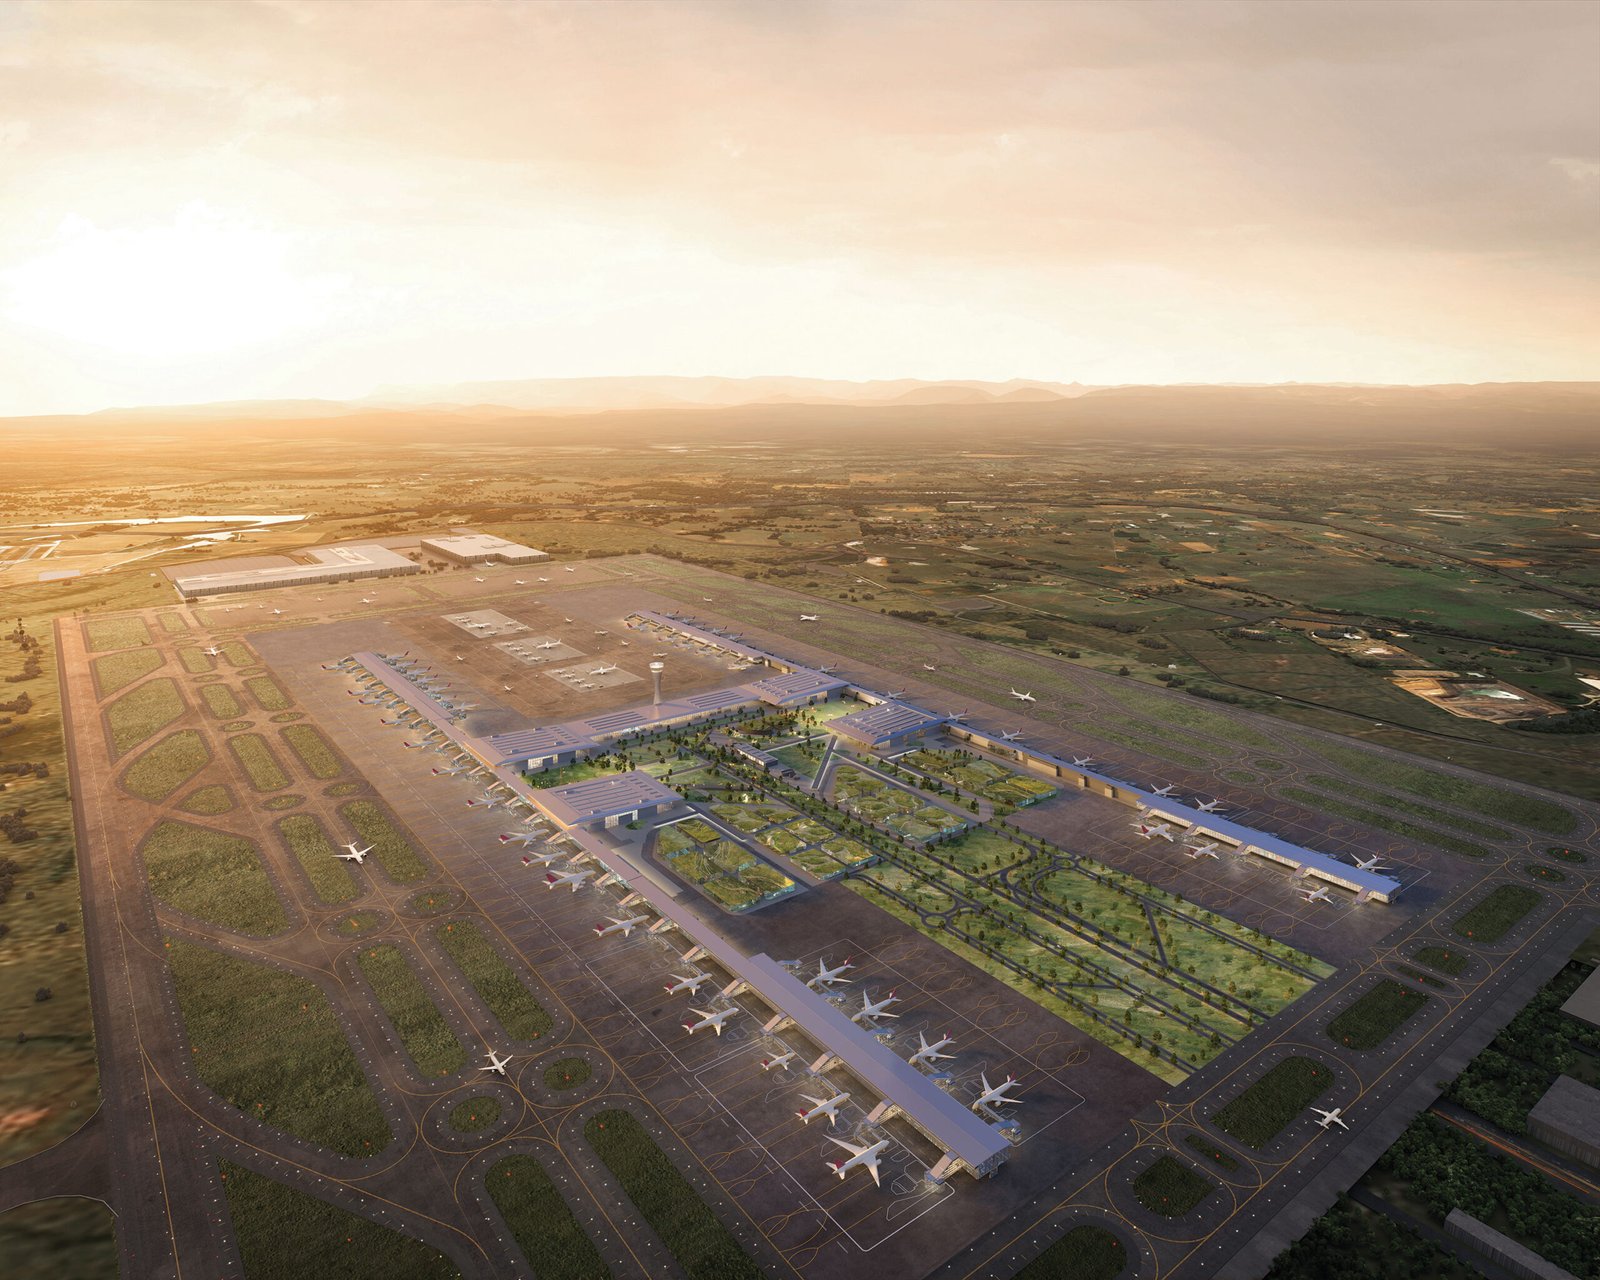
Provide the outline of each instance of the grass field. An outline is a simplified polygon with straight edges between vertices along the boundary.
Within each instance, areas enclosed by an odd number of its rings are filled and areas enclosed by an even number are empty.
[[[1460,936],[1482,943],[1495,943],[1542,901],[1542,896],[1533,890],[1519,885],[1501,885],[1481,902],[1453,922],[1451,930]]]
[[[1276,795],[1298,802],[1318,812],[1331,813],[1467,857],[1484,858],[1492,856],[1491,849],[1448,833],[1439,832],[1410,821],[1366,808],[1328,794],[1301,787],[1284,785],[1276,788]]]
[[[1372,1049],[1382,1043],[1406,1022],[1418,1014],[1429,1001],[1428,997],[1390,979],[1385,979],[1332,1020],[1327,1026],[1327,1036],[1336,1042],[1358,1050]]]
[[[1239,1161],[1216,1145],[1198,1134],[1189,1134],[1184,1139],[1185,1145],[1206,1158],[1207,1162],[1227,1171],[1236,1171],[1239,1167]]]
[[[228,747],[245,771],[253,788],[262,792],[272,791],[287,786],[290,780],[265,740],[258,734],[246,733],[233,736],[228,739]]]
[[[153,647],[111,654],[94,659],[92,665],[95,681],[101,697],[106,697],[144,677],[162,666],[165,660],[161,652]]]
[[[1428,945],[1417,950],[1414,957],[1418,962],[1451,976],[1459,976],[1466,969],[1469,957],[1465,953],[1450,950],[1434,945]]]
[[[426,1244],[250,1170],[224,1161],[219,1164],[229,1215],[248,1280],[303,1280],[308,1273],[308,1260],[315,1259],[315,1269],[344,1280],[395,1280],[396,1276],[424,1280],[446,1280],[461,1274],[450,1260]]]
[[[205,653],[203,649],[192,646],[186,646],[179,649],[179,656],[183,666],[188,673],[196,675],[206,674],[214,670],[215,665],[211,656]]]
[[[58,1197],[27,1202],[0,1214],[0,1254],[7,1280],[118,1280],[119,1268],[112,1211],[101,1201],[77,1197]]]
[[[1327,1066],[1302,1057],[1290,1057],[1274,1066],[1212,1117],[1216,1126],[1253,1148],[1260,1149],[1334,1083],[1333,1075]]]
[[[455,920],[436,926],[433,932],[496,1019],[513,1039],[525,1041],[536,1039],[549,1030],[554,1022],[496,950],[491,945],[473,921]]]
[[[341,762],[320,732],[310,725],[293,725],[281,730],[282,736],[314,777],[320,780],[329,780],[339,775],[343,770]]]
[[[688,1276],[719,1280],[756,1280],[762,1272],[630,1112],[610,1109],[590,1118],[584,1128],[585,1138]]]
[[[491,1095],[469,1097],[452,1108],[447,1120],[452,1130],[462,1133],[476,1133],[493,1126],[499,1120],[502,1110],[501,1102]]]
[[[214,816],[229,812],[236,807],[231,791],[226,786],[214,784],[201,787],[189,795],[180,806],[185,812],[205,816]]]
[[[553,1063],[544,1071],[544,1080],[547,1086],[559,1090],[577,1087],[586,1082],[592,1075],[592,1070],[588,1061],[580,1057],[567,1057]]]
[[[511,1155],[495,1163],[485,1174],[485,1187],[506,1222],[525,1258],[536,1265],[539,1280],[603,1280],[611,1274],[538,1159],[529,1155]]]
[[[318,898],[327,903],[335,904],[355,898],[359,892],[345,861],[338,858],[335,849],[318,820],[312,817],[298,815],[283,819],[278,825],[281,839],[300,865]]]
[[[258,936],[272,935],[287,927],[287,917],[253,845],[238,836],[172,820],[161,822],[142,843],[141,851],[151,892],[158,900],[179,911],[226,928]]]
[[[188,634],[190,630],[187,620],[180,614],[172,612],[164,612],[157,615],[162,626],[166,633],[170,635],[179,636]]]
[[[355,830],[362,844],[374,846],[374,855],[389,878],[399,884],[422,878],[429,870],[410,844],[392,824],[384,811],[370,801],[356,800],[340,806],[339,812]]]
[[[153,803],[162,801],[175,792],[202,770],[211,759],[210,749],[197,731],[185,729],[169,734],[138,756],[124,771],[121,777],[121,785],[131,793]]]
[[[1132,1186],[1135,1196],[1144,1207],[1164,1216],[1175,1217],[1188,1213],[1213,1189],[1214,1184],[1185,1166],[1169,1155],[1163,1155],[1133,1180]]]
[[[160,677],[133,688],[109,705],[105,713],[114,756],[120,756],[148,739],[184,714],[185,705],[174,681],[169,677]]]
[[[387,1146],[392,1135],[346,1037],[321,989],[313,982],[277,968],[175,939],[167,939],[169,963],[197,1074],[204,1083],[239,1110],[267,1124],[347,1156],[367,1156]]]
[[[87,646],[90,652],[100,652],[152,644],[152,638],[143,620],[135,616],[91,618],[84,624]]]
[[[230,720],[243,715],[243,708],[233,690],[225,685],[217,684],[200,686],[200,694],[210,714],[219,719]]]
[[[465,1050],[443,1018],[402,952],[392,945],[381,945],[364,949],[357,958],[360,967],[411,1059],[424,1077],[442,1077],[459,1070],[466,1062]]]
[[[1512,833],[1503,828],[1414,800],[1351,783],[1343,779],[1324,774],[1307,775],[1306,781],[1325,792],[1348,796],[1365,804],[1420,818],[1435,825],[1451,827],[1486,840],[1502,842],[1517,839]]]
[[[1127,1250],[1117,1237],[1105,1229],[1090,1225],[1082,1225],[1073,1228],[1017,1273],[1015,1280],[1117,1280],[1127,1266]]]
[[[255,676],[243,680],[246,689],[264,711],[279,712],[288,710],[291,704],[289,700],[275,680],[267,676]]]
[[[419,892],[407,900],[405,909],[425,915],[434,915],[447,913],[456,910],[462,900],[462,895],[453,889],[434,889]]]

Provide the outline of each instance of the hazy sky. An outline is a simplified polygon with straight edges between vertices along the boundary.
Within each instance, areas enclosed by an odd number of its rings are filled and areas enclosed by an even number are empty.
[[[1596,244],[1600,207],[1600,5],[1588,3],[804,3],[197,3],[0,2],[0,414],[249,397],[362,395],[384,386],[484,378],[645,373],[1031,378],[1109,382],[1329,380],[1419,382],[1597,378]]]

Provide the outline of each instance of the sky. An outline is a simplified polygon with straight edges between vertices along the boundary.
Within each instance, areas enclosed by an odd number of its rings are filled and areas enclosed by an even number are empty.
[[[1407,383],[1596,379],[1600,335],[1600,4],[1475,2],[819,3],[244,2],[0,3],[0,415],[79,412],[117,405],[368,395],[387,387],[483,379],[642,374],[1039,379],[1092,383],[1321,381]]]

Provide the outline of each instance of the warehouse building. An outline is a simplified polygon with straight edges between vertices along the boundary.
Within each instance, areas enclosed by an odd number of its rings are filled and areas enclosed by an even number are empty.
[[[1600,1091],[1569,1076],[1560,1075],[1528,1114],[1527,1126],[1529,1134],[1558,1152],[1592,1168],[1600,1169]]]
[[[361,579],[421,573],[421,566],[382,546],[362,545],[311,548],[301,553],[310,563],[286,562],[280,565],[229,570],[224,569],[198,574],[175,576],[173,582],[180,595],[185,599],[309,584],[347,582]]]
[[[548,553],[491,535],[471,534],[438,537],[423,539],[420,544],[422,550],[439,556],[454,563],[465,566],[490,563],[523,564],[540,562],[550,559]]]

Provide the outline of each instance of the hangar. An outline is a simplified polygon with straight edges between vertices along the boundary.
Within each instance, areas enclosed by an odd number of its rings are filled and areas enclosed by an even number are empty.
[[[311,547],[302,553],[310,563],[296,563],[286,559],[283,564],[177,576],[172,579],[182,598],[192,599],[222,594],[318,583],[343,582],[369,578],[422,573],[422,566],[387,548],[375,545]]]
[[[548,560],[548,553],[491,535],[467,534],[423,539],[420,544],[423,551],[436,554],[454,563],[467,566],[492,562],[511,564],[533,563]]]

